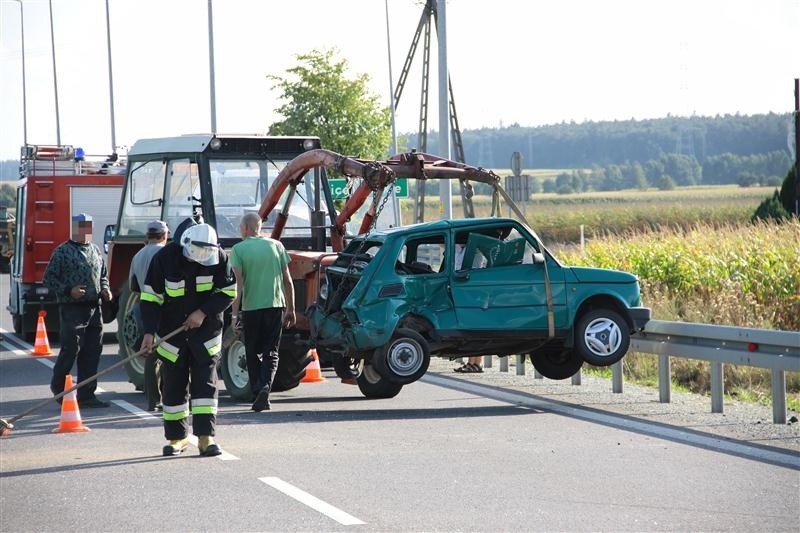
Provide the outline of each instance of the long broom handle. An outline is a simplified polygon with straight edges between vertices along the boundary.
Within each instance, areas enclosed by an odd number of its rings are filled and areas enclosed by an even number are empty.
[[[52,401],[57,400],[88,383],[97,380],[100,376],[104,375],[121,366],[133,359],[142,355],[148,350],[142,349],[137,352],[121,360],[76,384],[70,388],[52,397],[42,401],[25,411],[4,422],[10,426],[15,422],[22,418],[46,405]],[[186,330],[187,326],[181,326],[157,341],[152,348],[154,348],[163,342]]]

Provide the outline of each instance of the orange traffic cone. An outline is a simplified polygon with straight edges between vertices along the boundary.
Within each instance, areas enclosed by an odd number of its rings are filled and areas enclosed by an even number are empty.
[[[306,368],[306,372],[305,377],[300,381],[305,383],[314,382],[320,382],[325,381],[325,378],[322,374],[316,349],[310,349],[313,359]]]
[[[91,429],[83,425],[78,406],[76,391],[72,391],[62,398],[61,418],[59,427],[53,430],[53,433],[84,432],[89,432]],[[64,390],[67,390],[73,386],[72,378],[69,373],[65,379],[65,386]]]
[[[36,332],[34,348],[31,355],[38,356],[46,356],[53,355],[53,352],[51,351],[46,331],[45,322],[46,311],[40,310],[38,316],[37,328]]]

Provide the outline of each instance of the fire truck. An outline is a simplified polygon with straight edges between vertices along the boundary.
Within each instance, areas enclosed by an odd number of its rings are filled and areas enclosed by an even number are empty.
[[[124,176],[124,163],[114,155],[109,157],[85,155],[82,149],[67,145],[28,145],[21,147],[20,176],[16,186],[16,222],[13,253],[10,266],[9,311],[11,315],[14,333],[31,342],[36,331],[39,310],[46,311],[45,325],[49,334],[59,332],[59,316],[55,296],[41,283],[53,249],[70,238],[72,214],[84,212],[93,216],[95,231],[93,242],[103,249],[103,236],[100,229],[116,220]]]

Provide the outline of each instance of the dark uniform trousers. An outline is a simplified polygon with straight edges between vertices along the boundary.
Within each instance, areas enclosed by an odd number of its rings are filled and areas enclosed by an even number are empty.
[[[265,308],[243,312],[246,358],[249,380],[253,394],[256,395],[262,390],[270,391],[279,363],[279,348],[282,331],[282,319],[285,308]]]
[[[66,375],[70,373],[74,363],[77,358],[77,383],[97,373],[100,358],[102,351],[102,322],[100,306],[95,304],[77,303],[64,303],[59,306],[60,322],[60,351],[54,366],[50,388],[54,395],[61,393],[64,389]],[[97,387],[97,382],[93,381],[77,389],[77,397],[79,401],[93,398]]]
[[[172,345],[178,349],[178,357],[174,362],[161,356],[162,398],[165,436],[169,441],[184,438],[188,433],[188,413],[192,413],[192,427],[194,435],[215,435],[215,422],[218,400],[216,382],[219,353],[211,355],[207,346],[208,341],[201,341],[197,331],[181,336],[182,340]],[[190,394],[192,399],[191,406],[189,402]]]

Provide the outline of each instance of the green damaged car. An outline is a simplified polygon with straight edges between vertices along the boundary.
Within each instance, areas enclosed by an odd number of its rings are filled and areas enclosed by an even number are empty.
[[[355,377],[362,393],[369,398],[395,397],[403,386],[419,379],[427,370],[431,356],[453,359],[466,356],[528,354],[536,370],[550,379],[565,379],[576,373],[584,362],[603,367],[618,362],[628,350],[631,333],[642,329],[650,317],[650,309],[641,306],[639,284],[635,275],[613,270],[564,266],[547,250],[534,232],[516,220],[501,218],[482,218],[431,222],[374,232],[353,239],[326,271],[318,302],[308,309],[312,340],[318,350],[331,358],[339,375]]]

